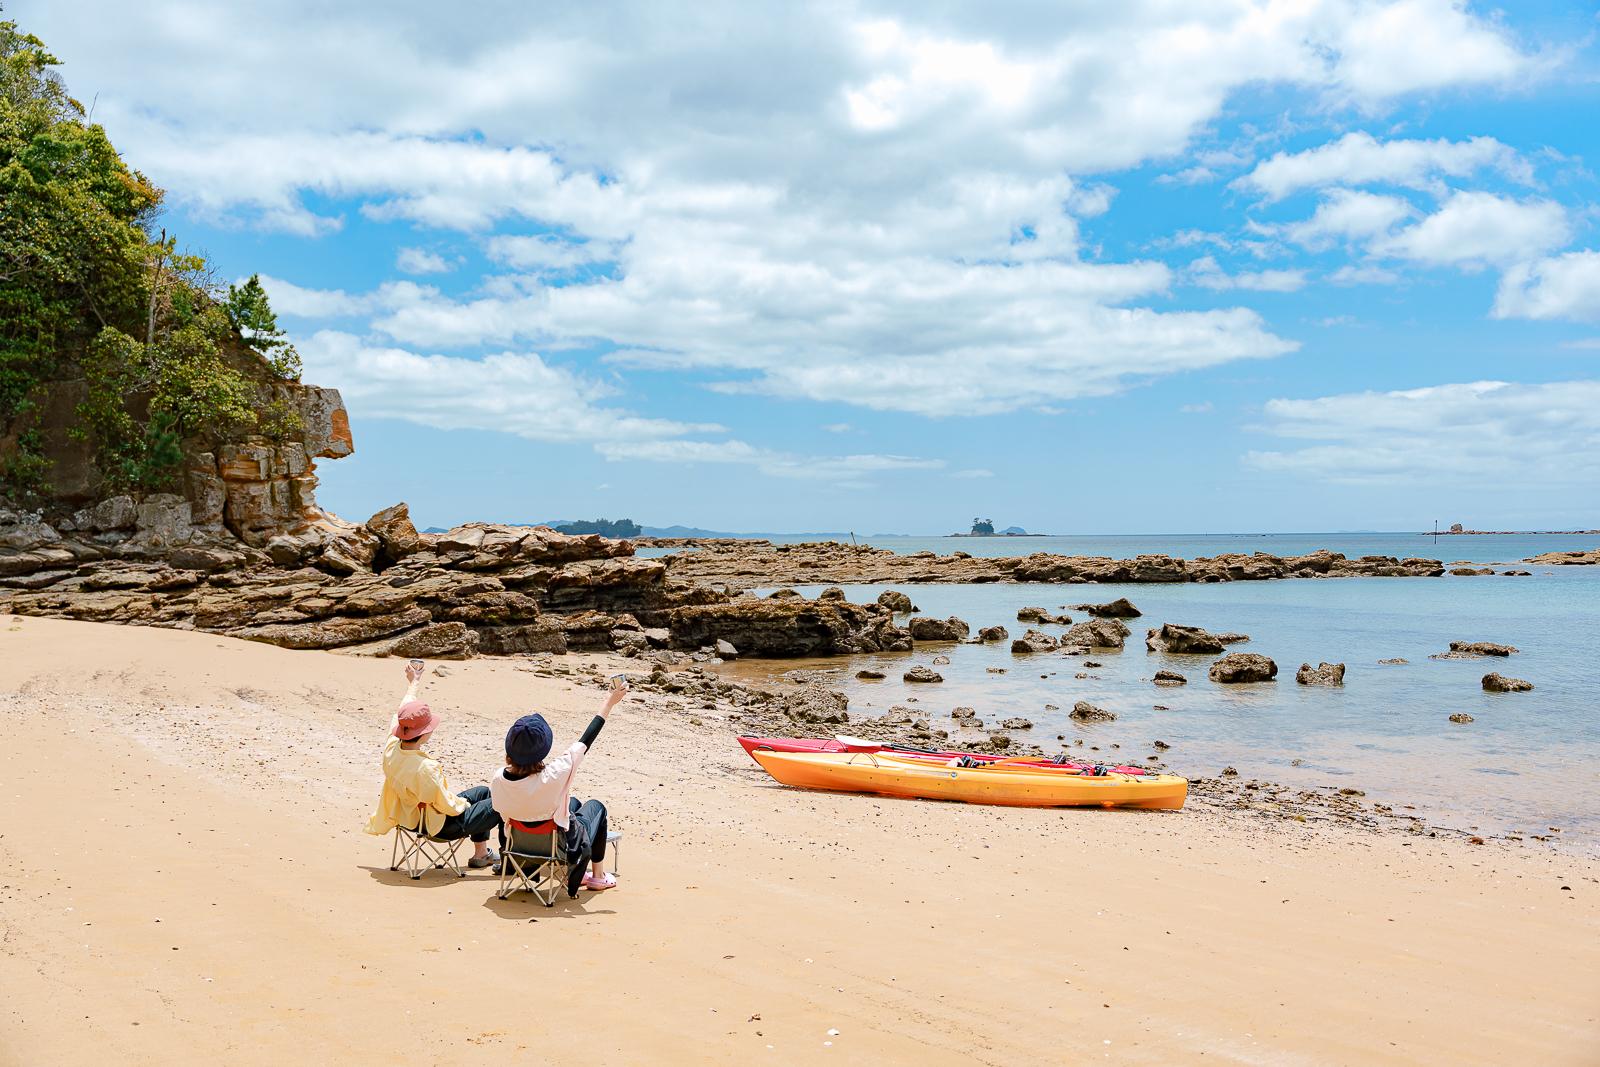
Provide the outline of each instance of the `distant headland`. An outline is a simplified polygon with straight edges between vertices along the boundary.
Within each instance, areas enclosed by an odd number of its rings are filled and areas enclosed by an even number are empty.
[[[1453,535],[1566,535],[1588,536],[1600,535],[1600,529],[1542,530],[1489,530],[1467,529],[1460,523],[1455,523],[1445,530],[1422,531],[1426,535],[1440,536]]]

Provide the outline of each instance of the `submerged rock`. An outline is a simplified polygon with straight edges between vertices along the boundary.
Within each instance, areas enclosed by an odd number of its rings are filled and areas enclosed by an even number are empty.
[[[1059,648],[1059,643],[1055,637],[1030,628],[1023,636],[1013,641],[1011,648],[1012,654],[1023,654],[1053,651]]]
[[[855,676],[857,679],[868,680],[880,680],[886,678],[886,673],[880,670],[868,668],[865,668],[858,671]]]
[[[1080,722],[1092,722],[1115,721],[1117,717],[1115,713],[1084,701],[1077,701],[1069,715],[1070,719]]]
[[[1279,669],[1274,661],[1263,655],[1251,653],[1229,653],[1211,665],[1208,673],[1211,681],[1227,684],[1273,681]]]
[[[1031,729],[1033,725],[1032,721],[1022,717],[1011,717],[1003,720],[999,724],[1001,728],[1009,730],[1018,730]]]
[[[1408,659],[1396,657],[1392,658],[1381,659],[1377,662],[1381,665],[1406,665],[1410,663]]]
[[[911,668],[904,673],[903,680],[910,683],[938,683],[943,681],[942,675],[924,665],[918,665]]]
[[[1134,618],[1142,616],[1142,612],[1125,597],[1107,603],[1097,604],[1086,603],[1075,605],[1076,609],[1097,617],[1120,618]]]
[[[1491,656],[1506,657],[1519,652],[1518,648],[1509,645],[1487,642],[1452,641],[1449,646],[1451,652],[1461,653],[1476,656]]]
[[[1000,625],[981,628],[977,636],[978,641],[986,643],[1002,641],[1008,638],[1009,634],[1006,628]]]
[[[1095,618],[1071,627],[1060,639],[1061,646],[1075,645],[1093,648],[1123,648],[1126,638],[1131,632],[1129,628],[1119,620],[1114,618]]]
[[[1045,624],[1058,624],[1063,625],[1070,624],[1071,620],[1069,616],[1053,614],[1044,608],[1035,606],[1019,609],[1017,613],[1017,621]]]
[[[1481,683],[1483,690],[1490,692],[1498,692],[1502,693],[1530,691],[1535,688],[1532,683],[1525,680],[1504,676],[1496,672],[1492,672],[1483,676]]]
[[[1181,654],[1218,654],[1224,652],[1224,643],[1216,636],[1199,627],[1167,623],[1147,631],[1146,646],[1148,651]]]
[[[1165,686],[1179,686],[1187,684],[1187,678],[1180,673],[1169,670],[1158,670],[1153,677],[1154,684]]]
[[[1315,669],[1308,663],[1302,663],[1296,674],[1296,681],[1300,685],[1342,686],[1346,669],[1345,664],[1321,662]]]
[[[1453,713],[1448,718],[1450,722],[1458,724],[1466,724],[1475,721],[1472,715],[1464,713]]]

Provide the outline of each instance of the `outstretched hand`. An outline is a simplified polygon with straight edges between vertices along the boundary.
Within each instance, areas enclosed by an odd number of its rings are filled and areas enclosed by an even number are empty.
[[[608,709],[614,707],[624,699],[628,693],[629,689],[626,677],[619,675],[611,678],[610,690],[607,696],[606,705]]]

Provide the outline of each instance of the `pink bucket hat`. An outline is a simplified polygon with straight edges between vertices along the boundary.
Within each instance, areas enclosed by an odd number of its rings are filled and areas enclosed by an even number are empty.
[[[398,720],[392,735],[404,741],[410,741],[432,733],[438,724],[439,718],[426,703],[419,701],[409,701],[401,706],[398,713]]]

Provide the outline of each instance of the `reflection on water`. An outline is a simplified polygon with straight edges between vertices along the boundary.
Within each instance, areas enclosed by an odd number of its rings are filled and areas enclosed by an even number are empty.
[[[927,615],[958,615],[974,627],[1003,623],[1015,637],[1027,626],[1014,621],[1018,607],[1036,605],[1082,617],[1070,604],[1127,596],[1143,610],[1127,649],[1072,657],[1056,654],[1012,655],[1007,642],[996,645],[919,645],[915,653],[727,664],[724,673],[757,681],[800,667],[836,671],[834,684],[848,693],[852,714],[876,715],[903,704],[941,728],[952,729],[951,708],[971,705],[990,726],[1011,715],[1029,718],[1036,727],[1015,733],[1048,749],[1064,746],[1142,759],[1155,755],[1154,740],[1167,742],[1166,765],[1175,772],[1208,778],[1231,764],[1242,774],[1309,788],[1333,785],[1363,789],[1369,800],[1416,805],[1419,813],[1444,825],[1543,833],[1553,826],[1600,852],[1600,712],[1596,711],[1595,605],[1600,603],[1600,569],[1557,567],[1528,578],[1344,579],[1164,586],[962,585],[904,586]],[[1143,630],[1164,621],[1248,633],[1253,641],[1233,648],[1268,654],[1280,665],[1276,683],[1218,686],[1205,676],[1214,657],[1147,653]],[[1515,644],[1522,652],[1508,659],[1433,660],[1454,639]],[[1322,660],[1348,664],[1343,688],[1299,686],[1293,679],[1298,664]],[[1520,694],[1485,694],[1479,678],[1492,670],[1534,681],[1536,690]],[[932,685],[903,683],[901,673],[942,653],[952,661],[936,668],[946,681]],[[1116,722],[1080,726],[1066,716],[1079,699],[1117,712]],[[1149,679],[1162,667],[1187,676],[1185,687],[1156,687]],[[846,586],[849,600],[871,603],[884,586]],[[883,669],[889,678],[874,683],[853,677],[866,665]],[[1447,721],[1451,713],[1468,712],[1476,721],[1461,726]]]

